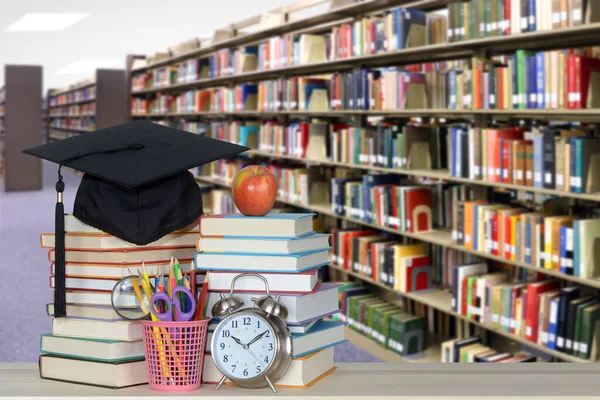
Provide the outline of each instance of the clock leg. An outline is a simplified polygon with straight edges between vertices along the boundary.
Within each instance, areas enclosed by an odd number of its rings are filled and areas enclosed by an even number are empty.
[[[265,378],[268,384],[275,394],[277,391],[272,383],[268,377],[269,376],[265,376]]]
[[[225,375],[224,375],[218,383],[216,387],[215,386],[214,390],[218,390],[225,381],[227,379]]]

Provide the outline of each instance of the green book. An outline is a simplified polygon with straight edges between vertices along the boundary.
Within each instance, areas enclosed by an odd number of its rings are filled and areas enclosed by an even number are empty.
[[[505,7],[505,1],[503,0],[496,0],[497,2],[497,36],[503,36],[504,30],[505,10],[504,5]]]
[[[424,351],[425,331],[425,319],[426,318],[406,313],[390,315],[388,329],[388,348],[392,351],[402,356],[410,356]]]
[[[379,335],[374,338],[379,342],[379,344],[385,348],[388,348],[388,342],[389,334],[388,330],[389,326],[389,320],[391,316],[403,313],[405,312],[399,307],[395,307],[388,310],[384,310],[379,312],[377,317],[380,318],[373,323],[378,324],[378,333]]]
[[[471,302],[473,291],[473,286],[475,282],[477,282],[478,277],[476,276],[469,276],[467,282],[467,318],[471,320],[472,310],[472,300]]]
[[[600,304],[597,304],[583,308],[582,317],[581,316],[582,323],[581,327],[579,353],[581,358],[589,359],[590,357],[592,346],[592,341],[595,335],[596,322],[600,319]]]
[[[366,324],[368,328],[366,333],[369,338],[375,340],[378,335],[377,329],[381,328],[374,323],[376,319],[380,320],[380,318],[375,318],[376,314],[381,314],[383,311],[396,308],[397,307],[389,303],[383,303],[385,304],[374,305],[370,306],[367,313],[368,313],[367,317]]]
[[[459,41],[464,41],[465,39],[465,16],[464,3],[459,2],[458,4],[457,2],[458,16],[459,37]]]
[[[353,296],[349,299],[347,312],[348,314],[348,319],[349,327],[354,330],[359,331],[358,324],[358,316],[359,314],[357,310],[359,310],[359,301],[366,299],[372,299],[376,297],[371,294],[364,294],[366,295]]]
[[[593,299],[585,302],[576,306],[575,317],[575,326],[573,338],[573,355],[579,357],[583,357],[580,350],[581,345],[581,341],[582,321],[583,309],[600,302],[598,299]]]
[[[467,39],[476,39],[478,36],[478,30],[476,10],[476,0],[472,0],[468,2],[468,16],[469,30],[468,28],[469,35]]]
[[[84,360],[97,361],[110,363],[140,360],[144,360],[144,346],[142,340],[130,341],[123,341],[83,338],[55,336],[49,333],[41,335],[40,342],[40,349],[41,353],[54,355]]]
[[[534,53],[530,51],[522,50],[517,50],[516,52],[517,64],[516,62],[517,74],[517,82],[518,104],[518,109],[526,109],[527,105],[527,56],[533,55]]]
[[[381,304],[385,304],[385,302],[378,298],[370,299],[364,300],[360,303],[360,307],[358,311],[358,323],[359,331],[363,334],[367,335],[368,329],[367,323],[368,317],[368,307],[372,305]]]
[[[485,4],[484,5],[484,11],[485,37],[490,37],[492,36],[491,31],[491,8],[492,6],[491,1],[493,0],[484,0]]]

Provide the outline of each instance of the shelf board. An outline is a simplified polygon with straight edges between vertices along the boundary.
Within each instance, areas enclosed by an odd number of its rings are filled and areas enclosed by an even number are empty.
[[[88,99],[71,102],[57,105],[52,105],[47,108],[53,109],[56,108],[65,107],[73,105],[83,104],[86,103],[93,102],[97,99],[95,98],[90,98],[92,99]]]
[[[600,278],[586,279],[564,274],[558,271],[545,269],[517,261],[508,260],[503,257],[496,256],[480,251],[469,249],[457,244],[452,238],[450,230],[438,229],[422,233],[412,233],[399,231],[395,229],[376,225],[360,220],[338,215],[331,211],[331,204],[320,204],[306,205],[277,198],[278,202],[305,209],[321,214],[333,217],[338,219],[394,234],[411,238],[425,242],[468,253],[490,260],[523,268],[528,270],[542,273],[546,275],[573,282],[589,287],[600,288]],[[230,188],[231,186],[207,177],[200,176],[195,178],[203,182],[215,184],[224,187]]]
[[[81,129],[65,128],[49,126],[48,129],[51,130],[55,130],[67,132],[74,132],[81,133],[90,132],[90,130],[86,129]]]
[[[600,23],[594,23],[571,27],[555,29],[548,31],[522,33],[511,35],[469,40],[453,43],[446,43],[416,47],[372,55],[360,56],[293,66],[268,70],[247,72],[231,76],[202,79],[196,81],[131,92],[132,95],[139,95],[170,91],[182,91],[194,88],[205,88],[241,82],[249,82],[288,76],[329,73],[358,66],[365,67],[378,67],[397,64],[404,65],[409,64],[466,58],[471,57],[481,50],[486,50],[490,56],[512,52],[520,49],[539,50],[559,49],[564,47],[571,48],[598,44],[598,38],[600,34]]]
[[[87,115],[79,115],[65,116],[67,115],[59,116],[50,116],[47,118],[52,119],[74,119],[91,118],[95,117],[95,114],[91,114]]]
[[[308,164],[357,169],[376,172],[387,173],[442,180],[453,182],[471,184],[511,190],[573,198],[584,200],[600,202],[600,193],[575,193],[557,190],[510,184],[450,176],[447,170],[408,170],[378,167],[365,165],[336,162],[327,160],[303,158],[279,155],[257,151],[258,150],[250,150],[245,153],[246,154],[262,157],[285,160]]]
[[[443,340],[432,335],[428,335],[427,347],[423,353],[414,357],[403,357],[394,352],[384,348],[374,341],[362,334],[346,326],[345,331],[345,338],[358,347],[377,358],[385,362],[392,363],[436,363],[441,361],[441,343]]]
[[[503,118],[558,120],[595,121],[600,121],[600,109],[553,109],[505,110],[491,109],[469,110],[429,109],[407,109],[405,110],[353,110],[331,111],[250,111],[228,112],[157,113],[147,114],[133,114],[132,118],[223,118],[228,117],[249,118],[296,117],[323,117],[336,118],[365,116],[370,117],[404,118],[417,117],[458,118],[471,118],[477,116],[487,116]]]
[[[325,24],[343,20],[353,16],[369,13],[399,6],[409,6],[416,9],[429,10],[440,8],[455,0],[431,0],[415,2],[415,0],[368,0],[331,10],[325,13],[288,22],[284,24],[250,33],[213,44],[207,47],[198,49],[175,56],[144,66],[138,68],[132,69],[132,73],[141,72],[176,63],[191,58],[199,58],[210,54],[218,50],[226,48],[242,46],[275,36],[299,30],[303,30]]]
[[[381,288],[398,294],[405,297],[434,308],[458,318],[469,322],[480,327],[545,353],[562,360],[571,362],[588,363],[592,361],[549,349],[536,343],[531,342],[520,336],[512,334],[493,328],[488,325],[472,320],[456,312],[452,311],[451,306],[452,297],[450,293],[437,289],[427,291],[404,293],[395,290],[359,274],[344,269],[334,264],[330,264],[329,267],[347,274],[363,281]]]
[[[91,80],[87,82],[84,82],[78,85],[74,85],[73,87],[63,89],[59,89],[54,92],[49,91],[48,96],[50,98],[52,98],[60,96],[69,93],[81,90],[86,88],[91,87],[96,85],[96,81]]]

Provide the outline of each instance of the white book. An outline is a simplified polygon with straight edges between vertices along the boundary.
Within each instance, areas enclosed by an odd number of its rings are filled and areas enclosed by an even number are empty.
[[[202,236],[197,239],[197,250],[204,252],[251,253],[274,254],[297,254],[317,250],[329,249],[329,235],[315,233],[296,238],[286,239],[271,238],[251,237],[220,237]]]
[[[59,336],[53,336],[49,334],[44,334],[41,338],[41,352],[43,353],[69,357],[91,359],[106,362],[118,362],[129,361],[135,359],[144,359],[144,345],[142,340],[132,341],[121,341],[63,337]]]
[[[270,290],[275,292],[298,293],[308,293],[313,291],[319,282],[318,269],[314,269],[297,274],[271,273],[260,273],[267,280]],[[232,280],[237,276],[244,271],[211,271],[208,275],[208,289],[212,291],[230,291]],[[255,278],[244,278],[236,280],[235,289],[246,291],[263,292],[265,287],[262,280]]]
[[[298,325],[333,314],[339,310],[339,302],[337,290],[339,285],[327,282],[321,284],[316,292],[302,295],[281,293],[280,301],[286,306],[288,312],[288,316],[284,321],[289,325]],[[241,297],[246,307],[250,307],[253,305],[252,298],[260,297],[262,295],[255,292],[244,292],[236,291],[236,295]],[[221,292],[209,292],[207,303],[207,318],[212,318],[212,306],[220,299]]]
[[[253,254],[231,253],[195,253],[195,269],[206,270],[252,271],[257,272],[300,272],[326,265],[329,263],[329,250],[294,255]]]
[[[134,248],[138,249],[147,248],[157,248],[192,247],[196,245],[199,233],[198,231],[182,231],[165,235],[158,240],[143,246],[136,245],[111,235],[103,233],[71,233],[67,232],[65,235],[65,249],[71,249],[95,250],[98,249],[129,249]],[[41,240],[42,248],[55,248],[55,234],[41,234]]]
[[[141,269],[142,264],[75,264],[67,263],[65,266],[66,277],[109,279],[119,279],[131,275],[131,272],[137,271],[137,269]],[[168,275],[169,271],[170,262],[156,264],[154,263],[145,263],[146,269],[148,270],[149,276],[154,277],[160,270],[163,275]],[[181,269],[186,273],[190,271],[193,265],[193,260],[191,259],[179,259]],[[55,275],[55,265],[51,264],[50,275]]]
[[[206,216],[201,217],[200,222],[200,231],[203,236],[209,236],[244,237],[253,236],[287,238],[298,237],[313,232],[313,219],[314,213],[303,214],[301,213],[272,213],[259,217],[245,216],[241,214],[226,214]]]
[[[65,232],[76,233],[84,233],[97,234],[108,235],[101,230],[88,225],[81,221],[71,214],[65,214],[65,222],[64,220],[65,228]],[[199,232],[198,224],[196,223],[182,230],[183,231],[192,231]]]
[[[122,320],[122,319],[114,310],[111,306],[80,305],[72,304],[67,304],[66,309],[66,318],[76,318],[93,319],[113,321]],[[48,316],[54,316],[54,303],[50,303],[46,305],[46,311]]]
[[[322,378],[335,370],[334,359],[333,360],[334,348],[329,348],[319,352],[295,359],[293,359],[287,372],[274,384],[276,388],[308,388],[317,382]],[[206,353],[204,362],[203,375],[203,381],[206,383],[217,383],[223,376],[216,367],[211,355]],[[226,380],[224,385],[231,384],[229,380]]]
[[[92,320],[68,318],[55,318],[52,322],[52,335],[57,336],[75,337],[84,338],[127,341],[141,340],[143,336],[142,329],[142,325],[140,321],[110,321]]]
[[[66,303],[69,304],[89,305],[108,306],[112,306],[111,299],[111,292],[76,291],[66,291]],[[124,308],[125,306],[137,307],[137,301],[133,295],[130,296],[122,295],[118,298]]]
[[[136,385],[144,384],[148,382],[148,374],[146,360],[117,363],[109,363],[94,361],[60,357],[48,355],[42,355],[39,360],[40,372],[41,378],[75,383],[79,383],[100,386],[111,388],[121,388]]]

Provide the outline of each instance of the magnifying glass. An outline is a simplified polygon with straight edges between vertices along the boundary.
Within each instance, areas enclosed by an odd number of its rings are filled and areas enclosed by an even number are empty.
[[[128,320],[139,320],[148,319],[150,315],[150,300],[143,289],[139,276],[131,275],[120,279],[115,285],[111,294],[111,300],[112,306],[116,313],[122,318]],[[154,293],[155,288],[151,285],[150,290],[151,294]]]

